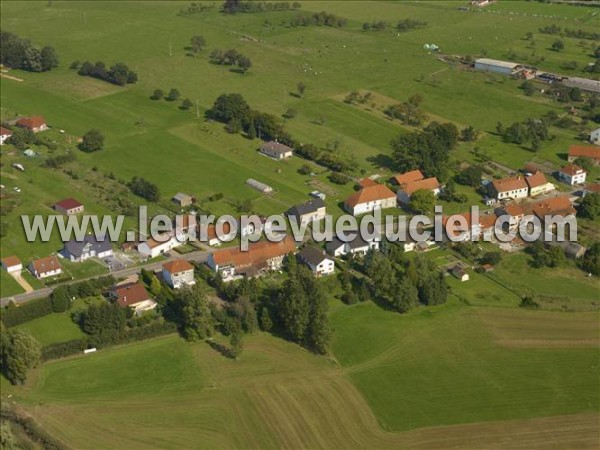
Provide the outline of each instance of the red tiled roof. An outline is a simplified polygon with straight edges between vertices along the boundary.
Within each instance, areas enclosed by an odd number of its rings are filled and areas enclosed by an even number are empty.
[[[556,215],[565,216],[575,214],[576,212],[568,196],[562,196],[541,201],[533,204],[532,209],[533,213],[540,219],[547,215]]]
[[[486,214],[481,216],[480,217],[480,221],[479,219],[481,229],[483,230],[488,229],[494,227],[497,219],[495,215],[493,214]]]
[[[170,261],[162,265],[163,269],[167,271],[172,274],[188,271],[194,269],[193,265],[187,261],[182,259],[175,259],[177,260]]]
[[[362,188],[379,185],[378,184],[378,183],[371,179],[367,177],[366,177],[362,179],[357,183],[362,187],[360,188]]]
[[[16,266],[22,264],[19,258],[13,255],[2,259],[1,261],[3,265],[7,267],[11,267]]]
[[[545,176],[542,172],[536,172],[535,174],[526,177],[526,181],[529,186],[530,190],[531,189],[547,184],[548,182]]]
[[[295,251],[296,247],[294,240],[291,237],[288,236],[280,242],[261,241],[250,245],[247,251],[243,251],[239,248],[235,247],[219,250],[213,253],[213,259],[217,265],[231,264],[236,267],[265,264],[270,259],[286,255]]]
[[[35,260],[32,263],[35,272],[39,273],[37,274],[53,271],[58,269],[61,267],[59,261],[57,257],[53,255]]]
[[[523,216],[524,215],[524,211],[523,207],[517,204],[510,204],[508,205],[507,205],[503,208],[505,212],[509,215],[513,217]]]
[[[600,159],[600,147],[596,146],[587,146],[571,145],[569,148],[569,157],[585,157],[595,159]]]
[[[278,142],[274,141],[270,141],[265,143],[261,145],[261,150],[271,151],[274,152],[282,154],[285,153],[293,151],[293,149],[288,146]]]
[[[418,190],[433,190],[439,188],[440,184],[436,177],[431,178],[422,179],[406,183],[401,186],[401,189],[409,195],[413,193]]]
[[[464,218],[466,222],[466,228],[460,224],[456,218],[451,224],[450,232],[457,236],[464,232],[470,231],[472,227],[472,217],[470,212],[461,214],[455,214],[451,216],[444,216],[443,215],[442,222],[444,229],[445,229],[450,217],[455,216],[460,216]],[[483,214],[479,216],[479,225],[482,230],[487,229],[494,226],[496,222],[496,218],[494,214]]]
[[[564,173],[569,175],[570,176],[576,175],[578,173],[586,172],[584,169],[574,164],[569,164],[559,170],[562,173]]]
[[[19,119],[16,123],[19,126],[24,127],[30,129],[37,128],[41,126],[46,124],[45,120],[43,116],[30,116],[32,117]]]
[[[2,127],[0,127],[0,135],[6,136],[5,135],[11,136],[13,133],[12,131],[6,128]]]
[[[392,179],[399,185],[423,179],[425,177],[419,169],[411,171],[398,175],[394,176]]]
[[[146,289],[142,284],[138,282],[139,283],[133,283],[122,286],[116,286],[114,289],[114,293],[120,306],[125,307],[131,306],[146,300],[150,300],[150,297]]]
[[[63,208],[61,209],[69,210],[83,206],[80,202],[72,198],[68,198],[60,201],[55,204],[55,209],[57,206]]]
[[[584,189],[587,191],[595,193],[600,193],[600,183],[594,183],[589,185]]]
[[[214,224],[209,224],[207,228],[207,235],[208,241],[212,240],[217,239],[216,225]],[[231,232],[231,224],[228,222],[223,222],[222,229],[224,235],[229,235]]]
[[[502,179],[495,179],[491,182],[493,186],[497,192],[504,192],[527,188],[527,184],[524,178],[520,176],[511,177]]]
[[[396,197],[395,193],[385,186],[380,184],[377,184],[373,186],[366,187],[356,192],[346,199],[345,204],[352,207],[362,203],[366,203],[374,201],[387,199]]]

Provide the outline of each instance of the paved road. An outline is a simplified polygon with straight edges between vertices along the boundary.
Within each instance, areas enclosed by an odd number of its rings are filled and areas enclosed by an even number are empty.
[[[164,263],[170,260],[179,259],[184,259],[189,261],[204,262],[207,260],[210,251],[196,251],[183,255],[171,256],[170,258],[156,262],[135,266],[109,273],[116,278],[125,278],[139,272],[141,268],[154,271],[159,270]],[[51,294],[59,284],[48,287],[45,287],[28,293],[24,293],[0,299],[0,306],[5,306],[11,301],[17,304],[20,304],[31,300],[45,297]],[[89,277],[89,278],[74,280],[63,284],[75,283],[89,279],[97,278],[99,276]]]

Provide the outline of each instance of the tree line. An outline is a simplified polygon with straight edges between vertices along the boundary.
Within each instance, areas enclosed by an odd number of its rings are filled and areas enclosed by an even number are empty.
[[[127,183],[127,186],[133,194],[137,196],[153,202],[158,202],[160,199],[160,193],[159,189],[157,185],[143,178],[138,177],[134,176],[131,181]]]
[[[257,13],[271,11],[279,11],[296,10],[301,8],[301,4],[296,1],[292,2],[284,1],[276,2],[254,1],[232,0],[226,0],[223,4],[221,10],[225,13],[229,14],[242,13]]]
[[[308,26],[317,26],[342,27],[347,24],[347,19],[325,11],[311,14],[299,14],[290,20],[289,24],[291,27]]]
[[[34,72],[40,72],[49,71],[58,66],[59,62],[58,57],[53,47],[48,46],[44,46],[41,50],[35,46],[27,39],[21,38],[13,33],[2,31],[0,33],[0,62],[7,67]]]
[[[564,28],[564,30],[559,26],[553,24],[551,25],[539,28],[539,31],[544,34],[558,35],[562,35],[578,39],[585,39],[597,41],[600,40],[600,32],[593,32],[580,29],[576,29]]]
[[[521,122],[514,122],[506,128],[501,122],[497,122],[496,131],[502,138],[504,142],[522,145],[529,143],[533,151],[540,150],[542,142],[547,141],[553,138],[550,134],[548,126],[549,122],[544,116],[540,119],[529,118],[525,121]]]
[[[87,60],[82,63],[75,61],[70,65],[70,69],[77,70],[78,75],[87,76],[109,82],[116,85],[123,86],[127,84],[135,84],[138,80],[138,74],[130,69],[126,64],[119,62],[107,69],[105,63],[100,61],[93,64]]]

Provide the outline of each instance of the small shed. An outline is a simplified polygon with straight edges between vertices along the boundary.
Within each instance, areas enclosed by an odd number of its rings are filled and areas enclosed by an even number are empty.
[[[186,207],[192,205],[194,202],[194,197],[188,194],[182,193],[180,192],[175,195],[172,199],[173,202],[177,204],[181,207]]]
[[[469,276],[463,268],[459,265],[455,265],[451,270],[452,275],[459,280],[459,281],[464,282],[469,280]]]

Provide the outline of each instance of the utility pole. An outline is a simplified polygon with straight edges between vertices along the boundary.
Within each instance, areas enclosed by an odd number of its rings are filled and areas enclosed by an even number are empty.
[[[83,18],[84,24],[87,24],[87,19],[86,12],[83,13]]]
[[[198,119],[199,117],[199,99],[197,99],[196,104],[196,115]]]
[[[169,56],[172,56],[172,44],[170,40],[169,43]]]

